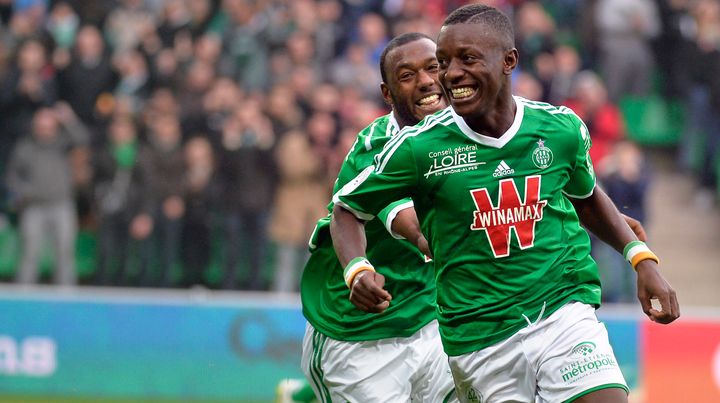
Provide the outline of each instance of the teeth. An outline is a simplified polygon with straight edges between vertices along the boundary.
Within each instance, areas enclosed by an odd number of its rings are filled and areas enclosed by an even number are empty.
[[[466,98],[467,97],[471,96],[474,92],[473,88],[467,87],[464,87],[460,88],[454,88],[450,91],[454,99]]]
[[[435,94],[434,95],[430,95],[419,100],[418,103],[420,105],[429,105],[435,103],[440,99],[439,95]]]

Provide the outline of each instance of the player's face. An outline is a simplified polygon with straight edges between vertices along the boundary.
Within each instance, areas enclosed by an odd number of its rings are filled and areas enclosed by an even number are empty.
[[[435,55],[436,45],[432,40],[423,38],[398,47],[389,52],[386,57],[385,67],[388,82],[381,85],[383,96],[387,102],[391,104],[396,114],[398,122],[401,126],[416,124],[426,116],[447,107],[447,101],[438,80],[438,65]]]
[[[462,23],[442,27],[438,37],[437,56],[440,72],[440,80],[448,95],[451,105],[458,114],[467,118],[483,118],[491,112],[500,97],[509,93],[510,76],[517,63],[517,51],[513,49],[506,49],[498,35],[482,24]]]

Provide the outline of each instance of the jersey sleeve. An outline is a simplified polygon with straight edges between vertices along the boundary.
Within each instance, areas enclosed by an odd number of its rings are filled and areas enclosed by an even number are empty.
[[[587,128],[583,121],[576,115],[572,114],[573,125],[577,138],[577,151],[575,155],[574,167],[568,182],[562,191],[569,197],[579,199],[583,199],[591,196],[596,184],[596,178],[589,152],[592,142]]]
[[[334,185],[333,194],[334,194],[357,175],[361,169],[372,164],[372,156],[367,154],[362,146],[363,135],[359,134],[345,158],[342,164]],[[364,166],[358,165],[367,160]]]
[[[396,141],[388,142],[383,151],[377,156],[375,165],[367,167],[354,178],[343,186],[333,197],[333,202],[349,210],[358,218],[366,221],[372,219],[393,202],[409,197],[417,180],[416,169],[410,143],[401,138]]]
[[[390,234],[392,236],[397,239],[406,239],[401,235],[393,232],[392,227],[392,223],[395,218],[399,212],[405,209],[415,207],[413,202],[410,198],[406,198],[401,200],[396,201],[390,204],[378,213],[377,218],[383,222],[385,227]]]

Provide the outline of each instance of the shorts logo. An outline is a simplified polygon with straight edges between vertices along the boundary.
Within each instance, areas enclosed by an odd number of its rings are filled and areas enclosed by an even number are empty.
[[[603,372],[610,371],[619,371],[618,365],[612,353],[605,353],[599,352],[595,343],[587,341],[576,344],[570,351],[568,364],[559,370],[559,375],[565,384],[571,384]]]
[[[468,402],[477,403],[482,403],[483,399],[482,394],[471,387],[467,392],[466,396]]]
[[[587,356],[593,353],[596,347],[594,343],[587,341],[578,344],[571,350],[572,356]]]
[[[554,157],[553,153],[551,149],[545,146],[544,140],[538,140],[538,146],[533,152],[532,156],[532,160],[536,167],[543,169],[547,168],[552,164]]]

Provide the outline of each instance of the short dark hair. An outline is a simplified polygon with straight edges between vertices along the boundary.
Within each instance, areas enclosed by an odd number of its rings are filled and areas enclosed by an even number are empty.
[[[385,69],[385,65],[387,54],[394,49],[409,43],[419,40],[424,39],[428,39],[434,42],[432,38],[425,34],[417,32],[411,32],[409,33],[405,33],[397,36],[388,42],[381,54],[379,62],[382,81],[387,83],[387,75]]]
[[[443,26],[453,25],[463,23],[474,24],[479,23],[487,26],[499,35],[504,38],[508,47],[514,47],[514,31],[510,19],[498,9],[482,4],[471,4],[459,8],[452,12],[444,21]]]

